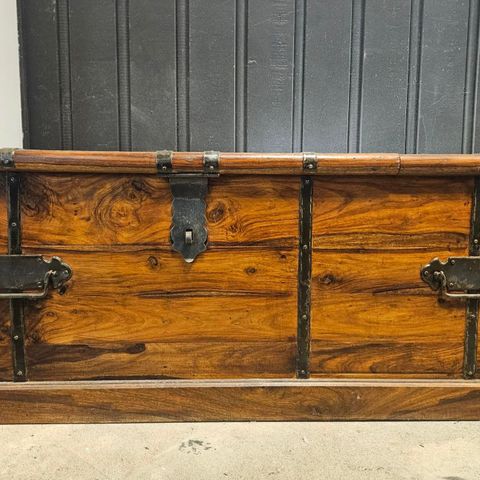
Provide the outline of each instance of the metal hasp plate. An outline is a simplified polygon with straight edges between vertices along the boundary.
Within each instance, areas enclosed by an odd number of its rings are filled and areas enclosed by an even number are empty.
[[[443,263],[440,259],[436,258],[421,269],[421,277],[433,290],[438,291],[445,297],[460,298],[480,298],[480,257],[449,257],[447,261]]]
[[[182,254],[186,262],[190,263],[193,262],[197,255],[206,250],[208,234],[206,226],[206,217],[205,213],[206,207],[205,200],[208,189],[208,177],[189,177],[177,176],[170,178],[170,185],[173,197],[172,210],[172,225],[170,234],[172,243],[172,248],[176,251]]]
[[[46,296],[49,288],[59,289],[72,277],[72,269],[58,257],[52,257],[50,261],[45,260],[42,255],[0,255],[0,298],[17,299],[40,299]]]
[[[219,152],[209,151],[203,153],[203,171],[193,172],[184,171],[180,172],[176,171],[172,161],[172,151],[158,151],[157,156],[157,170],[159,175],[168,177],[173,198],[172,207],[172,224],[170,234],[173,249],[181,254],[187,263],[193,262],[198,255],[207,249],[208,233],[206,223],[206,198],[208,190],[208,178],[218,176],[219,164]]]

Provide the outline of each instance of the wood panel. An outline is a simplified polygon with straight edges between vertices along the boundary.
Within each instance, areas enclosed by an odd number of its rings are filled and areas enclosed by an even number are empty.
[[[421,49],[420,90],[417,109],[418,120],[417,135],[417,151],[432,153],[456,153],[462,150],[462,136],[471,134],[463,130],[470,127],[464,120],[465,75],[467,62],[478,61],[467,57],[467,37],[470,2],[466,0],[451,1],[426,0],[424,4],[423,19],[421,35],[422,41]]]
[[[244,342],[207,341],[199,340],[198,342],[152,343],[105,343],[97,345],[86,343],[70,345],[39,343],[30,343],[27,350],[30,379],[40,380],[77,380],[119,378],[131,379],[136,378],[220,378],[224,377],[245,378],[293,377],[296,350],[294,341]]]
[[[129,33],[131,90],[130,94],[131,112],[132,145],[134,150],[170,148],[176,148],[176,122],[171,120],[176,116],[176,93],[175,70],[176,66],[175,43],[175,0],[164,0],[160,3],[156,0],[136,0],[130,3],[130,26]]]
[[[462,367],[465,320],[464,304],[460,302],[443,302],[419,277],[420,267],[435,257],[445,258],[451,255],[466,255],[467,249],[470,215],[471,182],[437,178],[404,180],[398,178],[357,181],[350,179],[335,179],[331,183],[315,181],[313,251],[311,372],[319,374],[430,374],[460,376]]]
[[[0,423],[7,424],[32,423],[140,422],[211,421],[268,421],[277,420],[290,421],[307,420],[311,421],[328,420],[480,420],[480,385],[478,381],[323,381],[218,381],[163,381],[148,382],[103,382],[0,384]]]
[[[17,3],[19,18],[21,53],[20,59],[23,76],[22,81],[23,96],[22,100],[24,143],[24,147],[41,148],[62,148],[62,126],[60,98],[59,65],[59,51],[56,3],[49,0],[26,1],[21,1]]]
[[[468,242],[471,196],[474,183],[471,178],[359,178],[336,178],[316,179],[314,191],[313,244],[315,248],[325,250],[380,251],[425,250],[433,252],[439,250],[467,249]]]
[[[0,381],[7,381],[12,379],[12,359],[10,333],[10,319],[9,302],[5,300],[0,300]],[[6,179],[4,175],[0,175],[0,254],[7,254],[7,208],[5,183]]]
[[[169,246],[169,235],[171,220],[171,195],[167,180],[161,178],[140,176],[82,175],[68,177],[52,174],[48,175],[28,175],[23,198],[23,244],[27,246],[55,245],[61,248],[74,245],[79,249],[91,249],[100,246],[108,246],[109,251],[126,244]],[[209,242],[213,245],[247,245],[296,246],[298,231],[298,204],[299,180],[285,177],[269,178],[237,177],[212,180],[207,201],[207,217],[209,233]]]
[[[30,379],[39,380],[111,377],[207,377],[293,376],[296,326],[296,298],[297,254],[296,250],[256,249],[213,249],[202,255],[192,264],[186,264],[180,255],[164,250],[134,250],[116,253],[80,252],[64,251],[61,256],[73,269],[75,275],[63,295],[54,294],[44,301],[30,304],[26,314],[28,331],[27,352],[30,369]],[[46,257],[56,253],[44,250]]]
[[[335,0],[325,0],[321,2],[306,2],[305,42],[304,85],[304,99],[303,103],[304,115],[302,124],[303,142],[303,150],[308,151],[345,152],[348,148],[347,142],[348,134],[350,70],[352,18],[352,5],[350,1],[344,2],[339,2]],[[301,75],[300,71],[295,75]]]
[[[383,151],[395,151],[402,152],[405,147],[405,128],[407,107],[409,43],[410,15],[411,6],[409,1],[395,2],[385,2],[381,0],[369,0],[365,5],[364,45],[362,75],[361,109],[359,113],[361,126],[358,133],[360,137],[359,150],[364,152]]]
[[[274,2],[248,2],[245,77],[246,75],[246,92],[242,92],[245,104],[245,124],[237,126],[245,129],[245,149],[252,151],[292,151],[292,132],[293,76],[295,9],[295,2],[291,0],[278,0]]]
[[[235,143],[235,111],[225,107],[233,104],[235,100],[235,80],[236,68],[242,68],[235,64],[235,39],[237,32],[232,26],[235,21],[235,14],[236,0],[211,0],[207,2],[189,2],[189,64],[188,73],[189,113],[188,117],[190,138],[187,147],[192,150],[232,150]]]

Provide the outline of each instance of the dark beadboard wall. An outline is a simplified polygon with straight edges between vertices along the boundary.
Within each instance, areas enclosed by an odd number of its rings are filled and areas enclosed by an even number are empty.
[[[480,152],[480,127],[476,121],[479,108],[479,0],[92,0],[19,0],[23,81],[25,145],[37,148],[152,150],[165,148],[183,150],[315,151],[324,152],[388,151],[397,152]]]

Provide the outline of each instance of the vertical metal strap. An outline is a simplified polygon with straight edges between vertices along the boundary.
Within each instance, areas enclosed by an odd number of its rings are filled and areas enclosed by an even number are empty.
[[[308,378],[310,374],[309,358],[310,354],[310,328],[311,306],[311,281],[312,259],[312,218],[313,196],[313,178],[304,175],[301,179],[299,227],[300,233],[298,268],[298,309],[297,344],[296,374],[298,378]]]
[[[13,355],[13,377],[14,381],[26,381],[27,377],[25,358],[25,341],[23,300],[13,299],[10,302],[11,326],[12,349]],[[8,209],[8,254],[21,254],[21,227],[20,192],[20,178],[17,173],[9,172],[6,175],[6,185]]]
[[[468,299],[466,305],[466,320],[465,335],[464,352],[463,375],[466,378],[474,378],[476,372],[477,354],[477,340],[479,301],[474,299]],[[469,253],[470,256],[480,256],[480,177],[476,177],[472,201],[471,223]]]

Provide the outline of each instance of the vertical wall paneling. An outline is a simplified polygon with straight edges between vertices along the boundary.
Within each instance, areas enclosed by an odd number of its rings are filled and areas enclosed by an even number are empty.
[[[72,103],[71,90],[70,50],[70,31],[69,8],[69,0],[57,0],[57,25],[58,47],[59,83],[60,103],[61,131],[62,149],[73,149]]]
[[[116,36],[116,2],[112,0],[84,0],[80,1],[70,1],[70,47],[73,131],[73,145],[75,149],[93,149],[106,150],[119,149],[118,104],[117,59]]]
[[[177,84],[176,88],[177,108],[177,150],[190,150],[189,111],[190,106],[189,102],[190,98],[189,91],[190,86],[189,75],[189,58],[190,54],[189,47],[189,12],[190,0],[176,0],[176,49],[177,63],[176,72]]]
[[[460,0],[453,2],[449,0],[425,0],[424,13],[422,44],[422,57],[418,121],[418,152],[444,152],[442,153],[460,152],[462,148],[463,111],[466,62],[466,48],[469,4],[468,0]]]
[[[26,143],[36,148],[121,149],[147,150],[168,149],[278,151],[296,150],[334,152],[356,151],[457,152],[478,149],[480,130],[475,116],[478,109],[478,26],[479,0],[341,0],[308,1],[304,0],[163,0],[19,0],[24,100],[24,127]]]
[[[116,0],[116,34],[117,56],[118,104],[119,142],[119,150],[132,150],[131,127],[131,109],[130,86],[130,58],[129,35],[129,0]]]
[[[403,152],[405,143],[405,132],[407,88],[409,25],[410,2],[406,0],[401,0],[393,2],[386,2],[382,0],[368,0],[366,4],[365,16],[363,66],[361,124],[359,150],[369,152],[382,151]]]
[[[276,0],[264,2],[249,2],[248,13],[248,23],[247,98],[247,149],[251,151],[290,151],[292,135],[293,70],[294,25],[295,21],[295,0]]]
[[[330,152],[345,152],[347,148],[348,124],[349,69],[350,55],[350,35],[352,8],[351,1],[326,0],[321,2],[306,2],[305,49],[304,82],[304,96],[303,149],[307,151]]]
[[[59,92],[58,48],[56,4],[50,0],[36,0],[34,1],[19,1],[18,8],[21,13],[20,19],[21,23],[20,27],[22,52],[23,61],[21,66],[24,70],[22,75],[24,95],[23,102],[23,109],[28,111],[24,116],[24,130],[27,134],[27,144],[35,148],[62,148],[61,129],[61,110]]]
[[[409,48],[409,59],[407,75],[407,104],[406,115],[405,138],[405,153],[417,153],[418,127],[419,94],[420,86],[421,57],[422,51],[423,16],[424,8],[424,0],[411,0],[410,19]]]
[[[132,146],[133,150],[153,150],[176,149],[176,85],[175,22],[175,0],[164,0],[160,3],[156,0],[135,0],[129,4],[129,16],[130,28],[129,37],[130,59],[130,83]]]
[[[248,5],[248,0],[235,0],[236,5],[235,18],[235,101],[234,105],[235,119],[235,132],[234,151],[246,151],[246,140],[245,136],[246,130],[246,91],[247,85],[246,80],[247,50],[247,27]]]
[[[292,133],[292,151],[303,151],[303,121],[304,117],[303,113],[304,105],[304,77],[305,55],[306,12],[306,0],[296,0],[295,21],[294,54],[294,74],[293,97],[293,110]]]
[[[350,64],[349,112],[348,127],[348,152],[358,152],[360,148],[360,136],[362,109],[362,91],[363,75],[364,53],[365,4],[366,0],[353,0],[352,9],[351,41]]]
[[[477,88],[479,64],[478,60],[479,52],[479,0],[470,0],[469,13],[466,65],[465,88],[464,105],[462,153],[473,153],[475,145],[476,110],[475,107],[478,92]]]
[[[235,31],[232,27],[235,21],[235,0],[211,0],[207,2],[191,1],[189,14],[190,22],[189,42],[190,48],[189,83],[190,81],[189,94],[190,150],[230,150],[235,142],[235,114],[234,109],[225,107],[234,104],[235,94]]]

